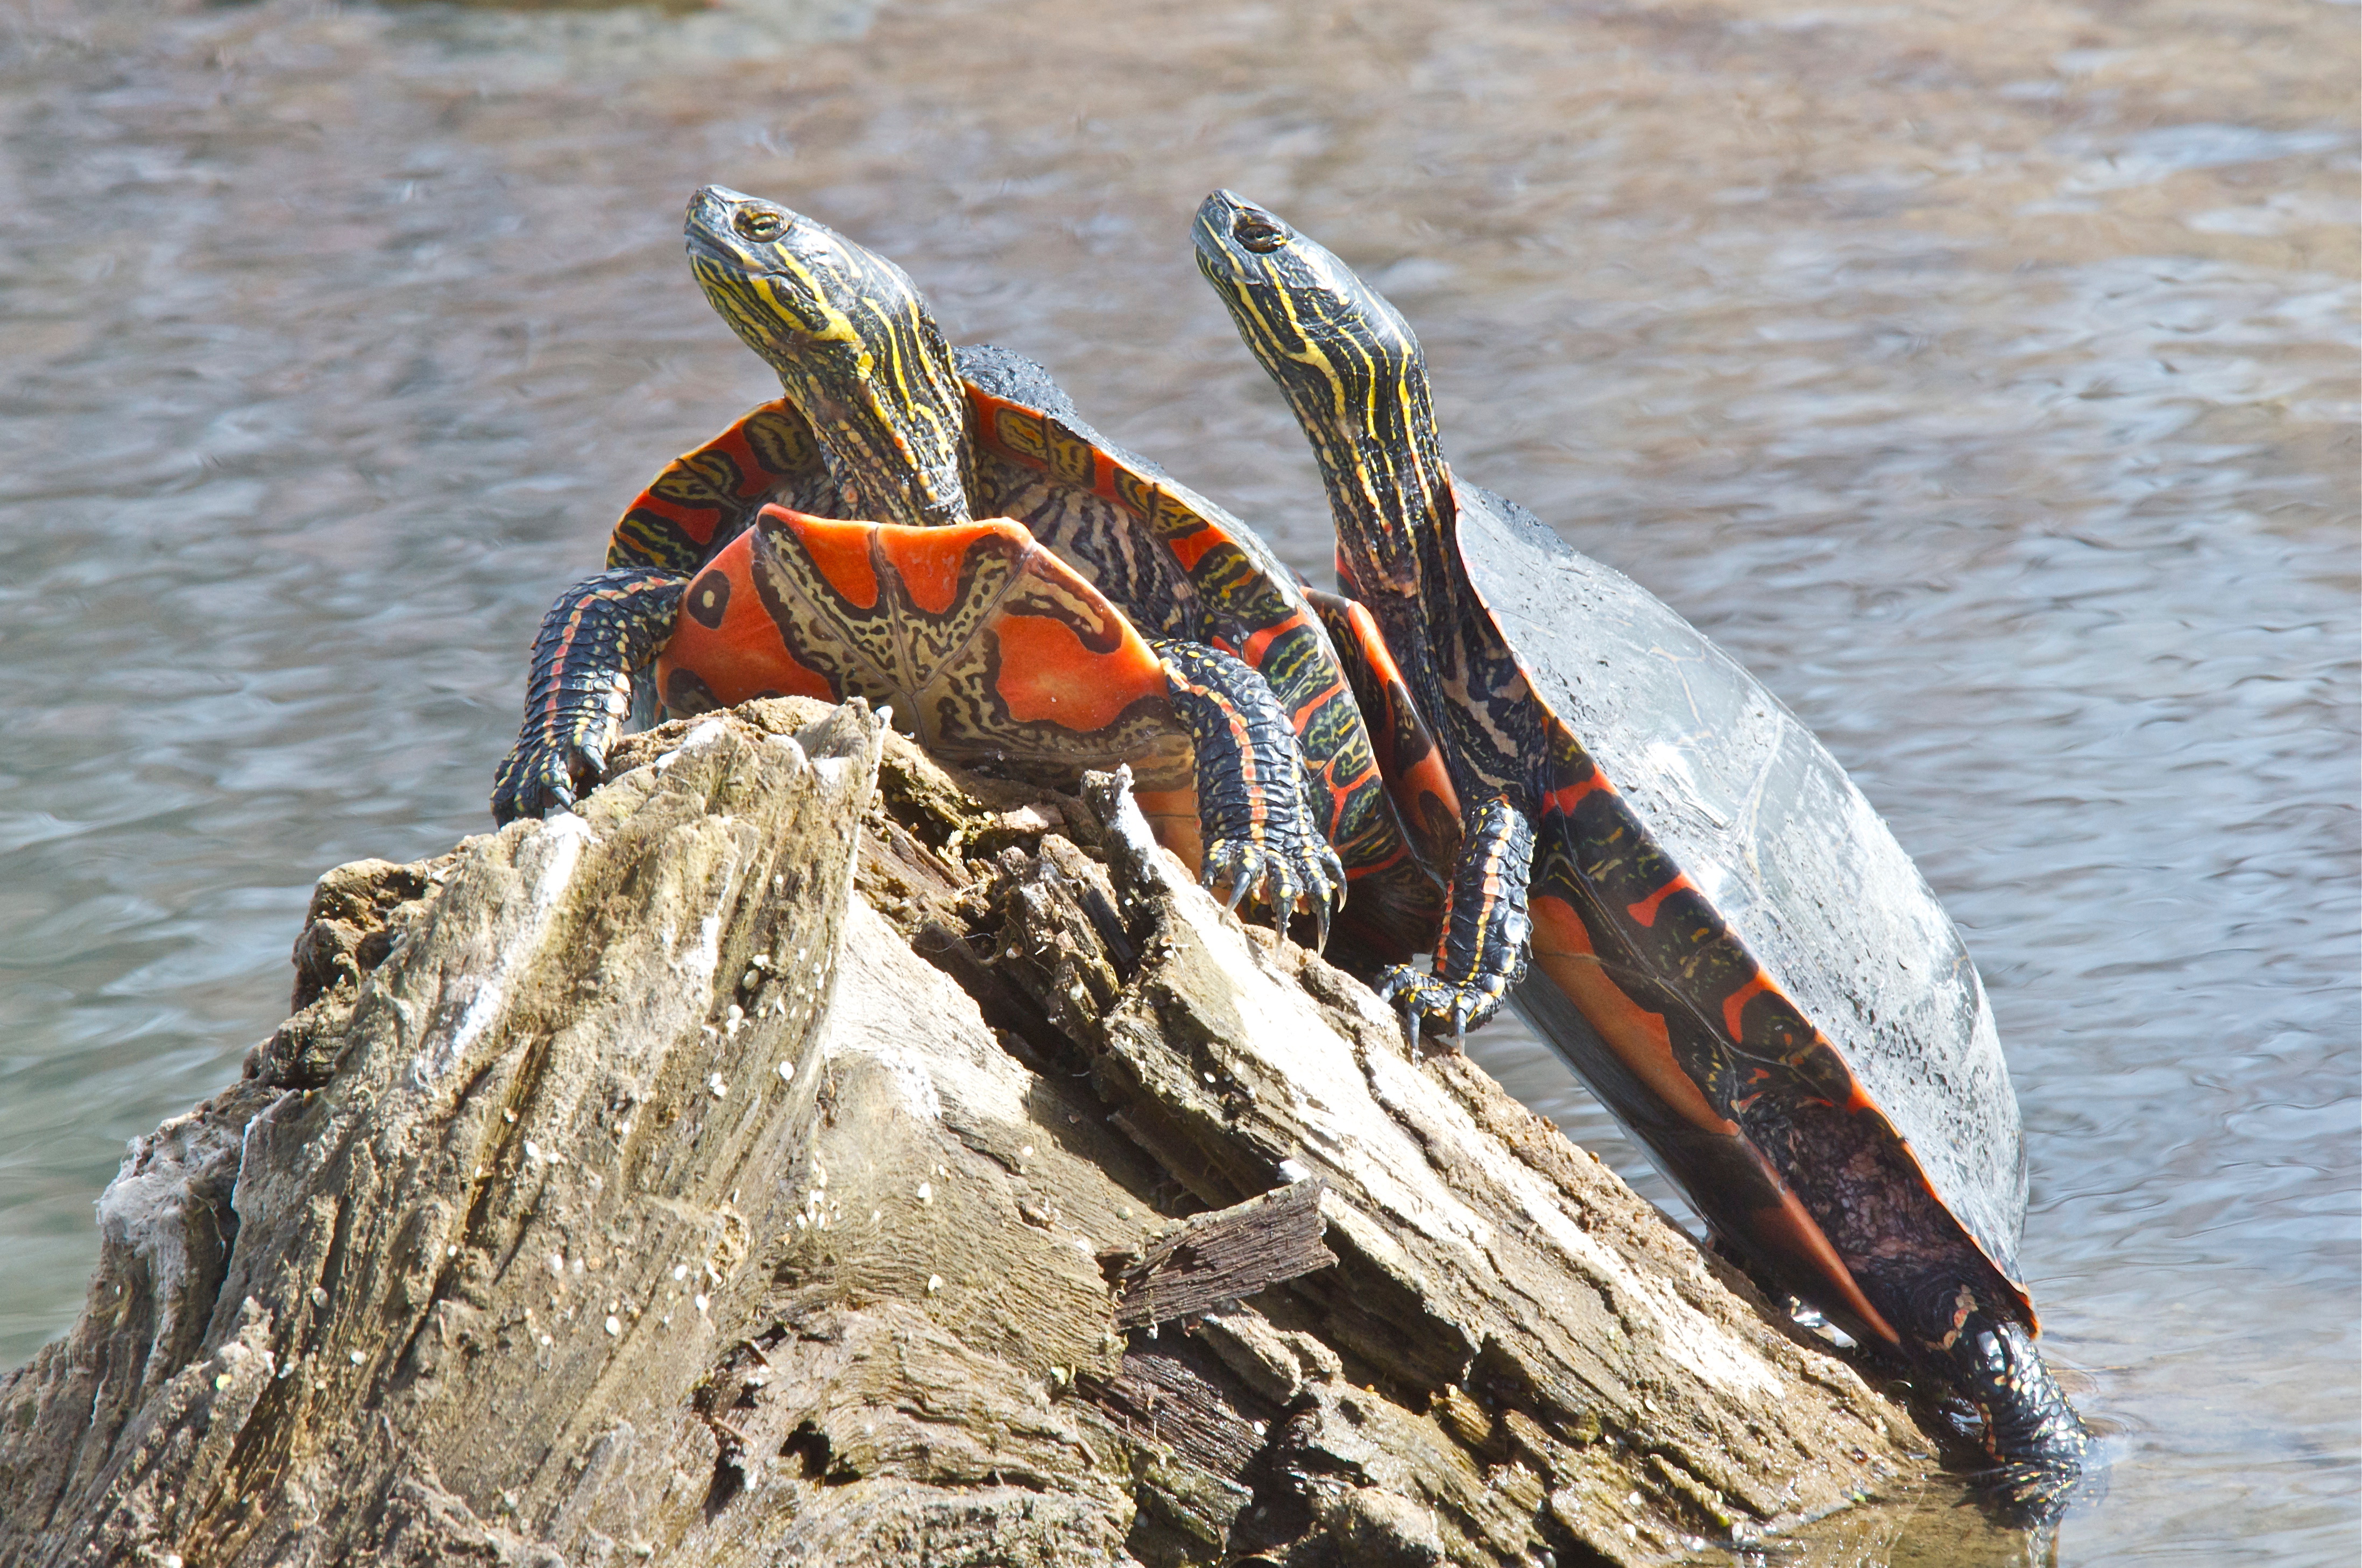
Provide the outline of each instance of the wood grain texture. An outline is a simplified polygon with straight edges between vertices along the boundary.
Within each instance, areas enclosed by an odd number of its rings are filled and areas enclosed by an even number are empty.
[[[1353,979],[1222,912],[1169,858],[1128,841],[1119,793],[1056,797],[944,771],[857,711],[789,700],[632,737],[577,823],[521,823],[412,867],[368,862],[330,874],[299,946],[303,1010],[250,1057],[247,1077],[138,1143],[99,1207],[105,1250],[82,1320],[0,1385],[0,1565],[273,1563],[1088,1564],[1662,1562],[1845,1507],[1866,1487],[1924,1469],[1900,1410],[1777,1321],[1606,1171],[1457,1056],[1408,1057],[1394,1021]]]
[[[1124,1329],[1143,1327],[1204,1312],[1224,1301],[1254,1295],[1268,1286],[1337,1263],[1336,1256],[1319,1242],[1324,1227],[1319,1205],[1326,1187],[1318,1180],[1305,1180],[1214,1212],[1195,1216],[1152,1243],[1138,1257],[1122,1259],[1114,1277],[1116,1322]]]

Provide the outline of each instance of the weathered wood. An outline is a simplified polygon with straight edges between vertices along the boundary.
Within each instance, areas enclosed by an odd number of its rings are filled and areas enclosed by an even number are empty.
[[[1307,1179],[1218,1211],[1192,1217],[1135,1257],[1118,1253],[1101,1261],[1114,1264],[1115,1319],[1120,1328],[1137,1328],[1191,1315],[1336,1263],[1336,1257],[1320,1242],[1325,1226],[1319,1209],[1325,1184]]]
[[[1606,1171],[1458,1056],[1410,1058],[1393,1019],[1358,984],[1290,943],[1242,928],[1144,840],[1136,810],[1109,781],[1069,797],[946,773],[857,710],[778,701],[628,740],[579,820],[518,823],[414,867],[365,863],[326,877],[299,949],[298,1010],[224,1092],[140,1141],[99,1206],[104,1254],[81,1320],[0,1385],[0,1564],[182,1563],[1183,1564],[1651,1562],[1815,1517],[1922,1464],[1902,1413],[1763,1307]]]

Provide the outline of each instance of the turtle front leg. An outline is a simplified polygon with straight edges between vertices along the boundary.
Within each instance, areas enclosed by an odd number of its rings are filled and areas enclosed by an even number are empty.
[[[535,644],[524,715],[517,744],[497,769],[491,808],[497,824],[570,807],[603,777],[606,755],[630,706],[633,676],[671,638],[688,575],[634,566],[602,572],[566,591],[545,617]]]
[[[1258,892],[1272,908],[1283,932],[1299,899],[1308,900],[1319,945],[1324,947],[1333,912],[1344,901],[1346,878],[1342,863],[1319,833],[1307,799],[1305,761],[1286,715],[1264,677],[1232,655],[1202,644],[1158,639],[1149,645],[1163,662],[1174,710],[1192,742],[1204,851],[1199,879],[1209,889],[1227,882],[1230,908]]]
[[[1507,796],[1485,801],[1468,820],[1462,850],[1448,894],[1444,927],[1430,975],[1403,966],[1393,966],[1381,977],[1378,994],[1401,1009],[1412,1032],[1451,1035],[1456,1045],[1466,1030],[1491,1021],[1507,989],[1525,977],[1530,952],[1531,926],[1527,901],[1534,840],[1532,823]]]

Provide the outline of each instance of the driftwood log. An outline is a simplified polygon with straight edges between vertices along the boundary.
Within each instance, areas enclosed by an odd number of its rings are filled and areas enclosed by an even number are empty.
[[[296,951],[295,1010],[228,1089],[138,1143],[99,1205],[104,1256],[75,1328],[0,1383],[0,1563],[251,1564],[1516,1564],[1665,1562],[1796,1525],[1927,1465],[1908,1419],[1461,1056],[1414,1058],[1368,990],[1297,946],[1235,922],[1151,845],[1115,780],[1067,796],[946,773],[855,707],[784,701],[634,737],[580,817],[516,824],[417,866],[361,862],[325,876]]]

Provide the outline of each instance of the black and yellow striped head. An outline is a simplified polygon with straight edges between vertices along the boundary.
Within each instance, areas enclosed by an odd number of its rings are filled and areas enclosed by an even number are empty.
[[[710,303],[772,368],[826,448],[848,504],[867,520],[931,525],[967,521],[970,461],[966,401],[951,351],[908,275],[888,259],[780,205],[718,186],[706,186],[691,199],[685,226],[691,268]]]
[[[1438,443],[1424,361],[1417,339],[1398,312],[1327,249],[1302,236],[1270,212],[1227,191],[1217,191],[1198,209],[1193,234],[1200,270],[1225,303],[1250,350],[1281,388],[1313,448],[1329,491],[1341,546],[1362,591],[1411,596],[1419,591],[1421,546],[1432,545],[1451,506],[1449,474]]]

